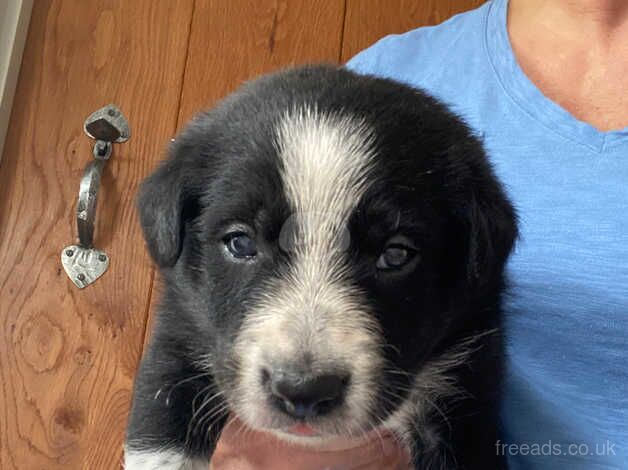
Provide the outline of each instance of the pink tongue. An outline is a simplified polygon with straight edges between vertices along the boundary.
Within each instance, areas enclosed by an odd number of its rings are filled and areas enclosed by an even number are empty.
[[[302,436],[313,436],[318,434],[314,429],[307,425],[302,423],[293,426],[288,429],[290,433]]]

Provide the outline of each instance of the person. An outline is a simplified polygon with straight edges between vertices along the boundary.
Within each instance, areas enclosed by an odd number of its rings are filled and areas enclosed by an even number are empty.
[[[391,78],[424,89],[450,105],[482,139],[498,176],[502,179],[519,213],[521,235],[508,267],[510,290],[506,303],[507,364],[502,407],[502,438],[496,444],[496,451],[506,454],[511,469],[628,469],[628,126],[628,1],[619,0],[491,0],[475,10],[460,14],[437,26],[420,28],[405,34],[387,36],[350,60],[347,65],[353,71]]]

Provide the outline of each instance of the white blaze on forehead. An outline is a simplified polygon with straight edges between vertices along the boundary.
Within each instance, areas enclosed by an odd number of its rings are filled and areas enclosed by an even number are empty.
[[[367,188],[368,174],[374,160],[374,133],[364,120],[353,116],[325,113],[318,111],[314,108],[304,106],[285,115],[278,128],[277,145],[282,165],[282,178],[287,199],[296,215],[303,222],[307,217],[308,225],[305,230],[306,242],[302,244],[309,250],[329,248],[330,230],[341,229]]]
[[[376,381],[381,363],[381,334],[364,294],[349,277],[347,253],[348,220],[368,188],[375,154],[374,133],[365,121],[354,116],[321,112],[315,108],[305,106],[287,113],[277,127],[276,146],[281,165],[281,175],[285,196],[293,212],[286,222],[290,233],[296,236],[292,247],[280,246],[290,252],[290,267],[284,272],[269,281],[261,299],[248,312],[236,343],[236,353],[240,359],[239,414],[249,425],[263,427],[277,426],[279,417],[260,400],[260,367],[273,367],[267,360],[284,367],[307,356],[315,370],[344,369],[352,376],[342,415],[344,429],[350,428],[349,422],[365,425],[376,390]]]

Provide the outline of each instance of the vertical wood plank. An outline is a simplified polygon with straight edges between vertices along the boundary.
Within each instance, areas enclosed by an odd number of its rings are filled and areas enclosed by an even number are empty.
[[[0,173],[0,469],[119,469],[123,436],[133,377],[142,347],[153,271],[144,249],[134,207],[135,188],[161,154],[164,144],[175,130],[192,10],[194,0],[93,0],[37,0],[34,9]],[[114,155],[107,165],[99,196],[95,243],[111,256],[110,270],[92,286],[80,291],[69,281],[60,264],[60,249],[76,240],[75,214],[79,180],[91,154],[91,141],[81,132],[84,117],[110,101],[119,105],[130,121],[133,135],[127,143],[115,146]]]
[[[342,53],[342,62],[345,62],[358,52],[367,47],[385,35],[404,32],[421,26],[438,24],[455,14],[475,8],[482,4],[485,0],[347,0],[347,5]]]
[[[197,0],[192,27],[181,107],[179,126],[186,122],[195,112],[212,104],[235,89],[244,81],[266,72],[286,66],[311,62],[338,62],[340,56],[345,0]]]

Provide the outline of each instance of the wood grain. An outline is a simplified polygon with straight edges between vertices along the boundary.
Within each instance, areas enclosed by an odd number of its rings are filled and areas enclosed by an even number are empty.
[[[120,466],[121,448],[133,377],[142,347],[153,271],[144,250],[134,208],[135,188],[161,154],[164,144],[175,130],[193,0],[93,0],[38,0],[35,4],[0,174],[0,467],[4,469],[112,469]],[[81,131],[86,116],[109,101],[118,104],[130,121],[133,135],[129,142],[116,146],[103,178],[97,216],[96,245],[109,253],[112,262],[108,272],[91,287],[78,291],[60,267],[60,250],[76,238],[75,214],[79,180],[91,154],[91,141]]]
[[[242,82],[266,72],[290,65],[311,62],[339,62],[345,0],[197,0],[191,34],[180,113],[179,125],[183,124],[197,111],[211,105],[238,87]]]
[[[438,24],[455,14],[478,7],[485,0],[347,0],[345,25],[344,26],[344,38],[341,59],[344,63],[358,52],[372,44],[385,35],[404,32],[421,26]]]

